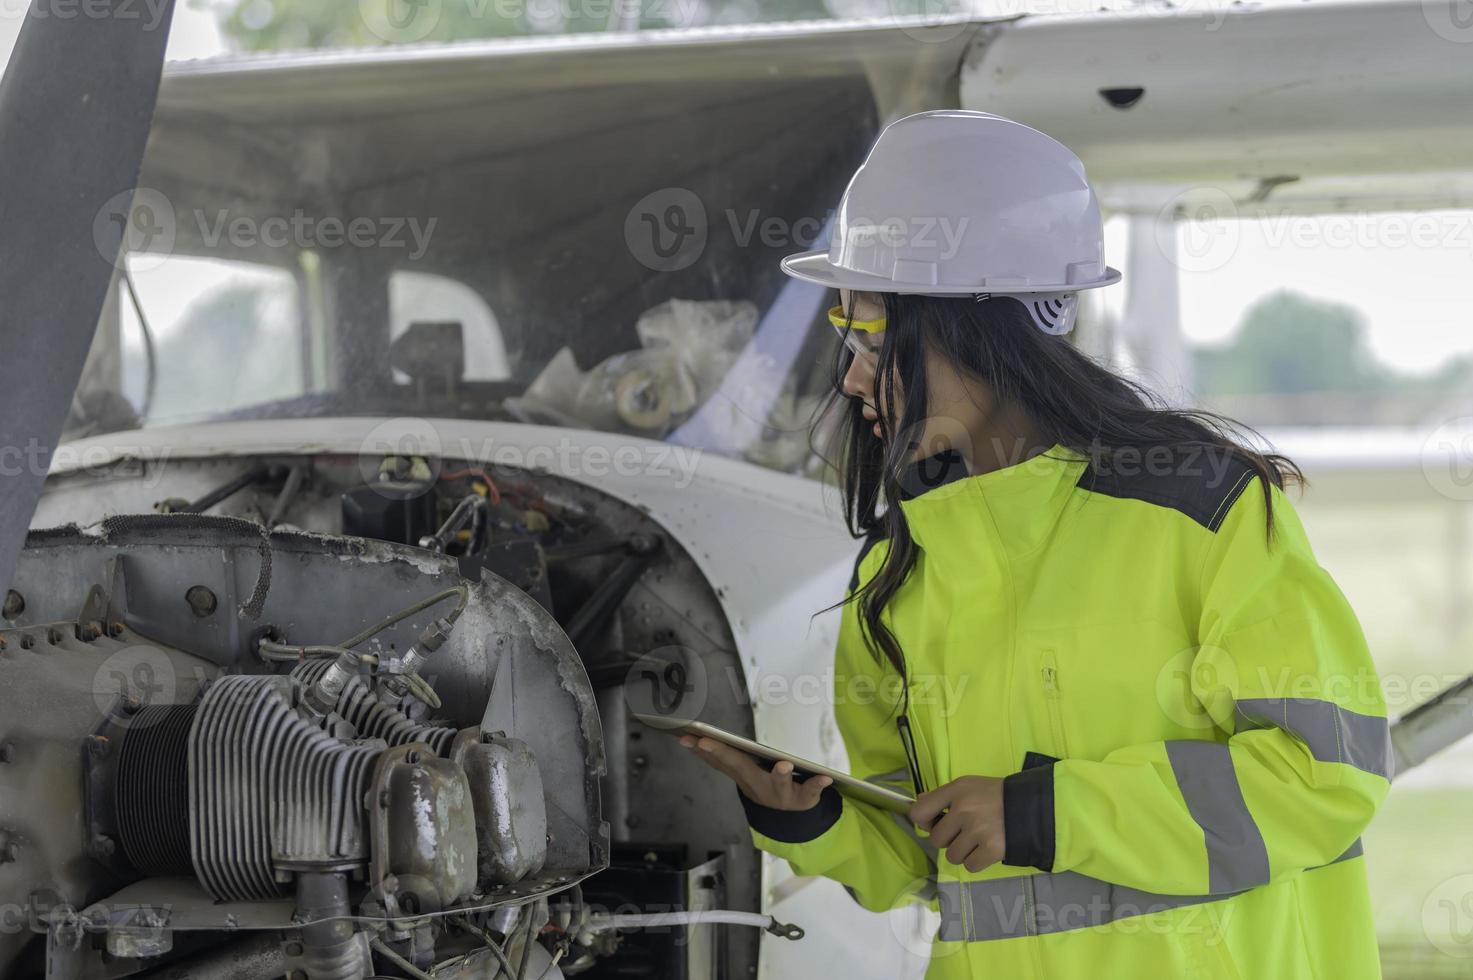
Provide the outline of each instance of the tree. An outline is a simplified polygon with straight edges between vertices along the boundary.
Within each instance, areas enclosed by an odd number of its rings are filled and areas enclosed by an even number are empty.
[[[1397,385],[1397,375],[1378,362],[1366,342],[1364,317],[1351,307],[1283,290],[1263,298],[1248,310],[1233,340],[1225,347],[1197,349],[1196,358],[1197,387],[1202,395],[1277,394],[1324,391],[1360,391],[1383,390]]]
[[[242,50],[267,51],[332,47],[359,47],[403,43],[443,42],[539,34],[599,32],[621,27],[647,29],[832,17],[824,0],[332,0],[214,0],[223,33]],[[881,4],[914,4],[921,0],[874,0]],[[897,7],[889,12],[911,12]]]

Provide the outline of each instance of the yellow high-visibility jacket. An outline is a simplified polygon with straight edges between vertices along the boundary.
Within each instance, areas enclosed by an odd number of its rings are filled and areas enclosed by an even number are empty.
[[[856,776],[931,790],[965,774],[1004,777],[1006,858],[980,874],[952,864],[903,818],[827,791],[817,808],[800,813],[770,810],[743,798],[757,846],[789,860],[796,873],[838,879],[865,907],[879,911],[914,900],[934,902],[942,922],[927,975],[931,978],[1372,978],[1381,975],[1359,836],[1387,791],[1392,757],[1384,698],[1356,617],[1327,572],[1318,565],[1288,497],[1272,489],[1274,533],[1268,538],[1263,485],[1245,465],[1222,454],[1157,451],[1102,464],[1057,446],[1039,458],[971,477],[953,453],[922,461],[909,472],[902,507],[919,549],[918,562],[884,614],[907,658],[909,701],[901,704],[896,672],[875,660],[861,639],[856,603],[846,604],[838,645],[834,711]],[[860,559],[855,584],[876,574],[886,546],[881,541]]]

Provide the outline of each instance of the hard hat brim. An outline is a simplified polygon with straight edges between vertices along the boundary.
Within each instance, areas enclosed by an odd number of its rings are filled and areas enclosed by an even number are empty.
[[[889,278],[840,268],[831,262],[827,250],[814,250],[784,257],[780,263],[782,271],[791,277],[831,288],[870,292],[883,292],[940,296],[957,296],[988,292],[1000,295],[1070,292],[1107,286],[1119,282],[1123,275],[1117,270],[1107,266],[1103,277],[1092,281],[1056,284],[1032,284],[1002,288],[973,285],[935,285],[903,284]]]

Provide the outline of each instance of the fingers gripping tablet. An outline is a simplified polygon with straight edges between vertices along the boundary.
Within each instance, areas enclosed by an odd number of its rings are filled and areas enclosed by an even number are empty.
[[[821,775],[831,779],[836,790],[846,797],[904,815],[915,802],[913,797],[861,779],[812,761],[698,721],[651,715],[635,712],[633,717],[648,725],[673,734],[688,734],[717,741],[769,763],[786,761],[792,764],[795,773],[814,776]]]

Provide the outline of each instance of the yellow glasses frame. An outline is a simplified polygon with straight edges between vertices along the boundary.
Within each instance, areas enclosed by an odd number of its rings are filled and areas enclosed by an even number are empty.
[[[872,336],[884,332],[886,325],[886,318],[864,320],[860,319],[848,320],[841,305],[835,305],[828,310],[828,317],[831,323],[839,333],[845,344],[858,356],[873,360],[878,357],[878,351],[865,343],[858,334],[866,334]]]

